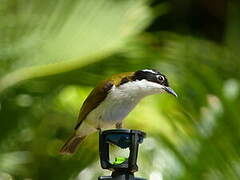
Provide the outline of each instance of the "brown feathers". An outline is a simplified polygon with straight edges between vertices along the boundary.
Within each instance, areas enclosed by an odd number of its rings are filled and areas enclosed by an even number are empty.
[[[91,92],[87,98],[84,102],[82,106],[79,114],[78,121],[77,125],[75,126],[75,130],[78,129],[82,122],[92,110],[96,108],[106,97],[108,93],[108,92],[112,87],[113,85],[117,86],[121,85],[122,80],[126,78],[130,81],[131,79],[130,77],[132,76],[133,72],[126,72],[128,73],[123,73],[115,75],[110,78],[100,82]]]
[[[76,136],[75,134],[71,136],[63,146],[60,150],[60,153],[63,154],[72,154],[76,151],[78,146],[85,138],[85,136],[83,137]]]

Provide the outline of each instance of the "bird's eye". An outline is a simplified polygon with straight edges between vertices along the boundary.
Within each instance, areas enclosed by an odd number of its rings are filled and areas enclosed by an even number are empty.
[[[161,82],[163,82],[165,79],[163,76],[159,75],[158,74],[157,79]]]

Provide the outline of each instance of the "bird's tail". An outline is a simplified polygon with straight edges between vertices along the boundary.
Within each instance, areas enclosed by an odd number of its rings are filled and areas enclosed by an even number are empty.
[[[86,136],[79,136],[74,133],[66,142],[62,147],[60,150],[60,153],[63,154],[74,154],[76,151],[79,144],[84,140]]]

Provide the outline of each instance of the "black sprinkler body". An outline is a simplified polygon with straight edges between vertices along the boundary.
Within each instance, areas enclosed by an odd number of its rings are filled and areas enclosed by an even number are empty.
[[[110,176],[101,176],[97,179],[100,180],[146,180],[146,179],[134,177],[134,172],[138,171],[137,160],[138,152],[138,148],[139,144],[141,144],[146,135],[144,132],[138,130],[122,129],[115,129],[113,130],[107,130],[99,133],[99,151],[101,166],[104,169],[108,169],[112,171],[112,175]],[[120,158],[120,157],[115,159],[115,163],[110,163],[110,158],[109,145],[112,144],[122,149],[124,149],[128,148],[129,150],[129,157],[125,158]]]

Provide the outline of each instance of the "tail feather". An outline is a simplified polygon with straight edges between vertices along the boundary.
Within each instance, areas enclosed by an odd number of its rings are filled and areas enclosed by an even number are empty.
[[[86,136],[78,136],[75,134],[73,134],[67,141],[60,150],[60,153],[63,154],[74,154],[76,151],[79,144],[84,140]]]

